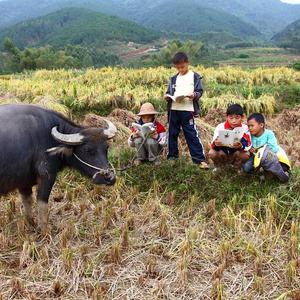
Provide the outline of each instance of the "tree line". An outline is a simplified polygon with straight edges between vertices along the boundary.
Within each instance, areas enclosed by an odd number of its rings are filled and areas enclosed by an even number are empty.
[[[120,59],[117,55],[109,53],[103,50],[92,47],[89,48],[81,46],[68,45],[58,50],[50,46],[46,46],[37,48],[26,48],[22,50],[17,47],[11,39],[6,38],[4,42],[4,52],[0,53],[0,73],[5,74],[21,72],[25,70],[50,69],[56,69],[63,68],[67,69],[74,68],[101,67],[111,65],[115,65],[120,63]]]

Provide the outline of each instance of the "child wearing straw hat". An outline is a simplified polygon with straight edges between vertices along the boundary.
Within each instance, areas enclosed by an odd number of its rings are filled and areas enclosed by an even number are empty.
[[[159,156],[163,147],[166,145],[166,130],[164,126],[159,122],[156,119],[157,112],[154,107],[151,103],[144,103],[141,107],[138,116],[141,118],[135,123],[133,123],[132,132],[128,140],[129,146],[136,148],[137,152],[137,164],[140,164],[144,162],[150,162],[156,165],[160,164]],[[145,136],[145,131],[141,130],[145,128],[145,126],[148,133]]]

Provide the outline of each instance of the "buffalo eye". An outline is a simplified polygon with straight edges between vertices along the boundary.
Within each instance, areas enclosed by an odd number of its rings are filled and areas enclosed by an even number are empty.
[[[88,153],[91,155],[96,155],[97,154],[97,150],[92,148],[90,148],[89,150],[88,148]]]
[[[95,155],[97,153],[97,149],[91,145],[86,145],[84,149],[84,153],[85,152],[90,155]]]

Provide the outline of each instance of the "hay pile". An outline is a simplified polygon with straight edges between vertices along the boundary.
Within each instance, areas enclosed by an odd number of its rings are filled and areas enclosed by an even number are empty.
[[[205,150],[208,151],[209,151],[211,142],[213,136],[214,130],[214,126],[212,126],[201,119],[197,119],[196,121],[196,125],[200,138]]]
[[[112,111],[112,112],[109,116],[109,118],[114,119],[118,122],[122,123],[124,126],[129,127],[130,127],[133,122],[135,122],[137,118],[135,114],[130,111],[121,109],[116,109]]]
[[[33,101],[32,104],[48,109],[56,111],[66,116],[70,116],[69,109],[58,100],[51,96],[38,96],[40,97],[36,97]]]
[[[58,112],[66,116],[70,116],[70,114],[68,108],[57,99],[51,96],[39,96],[35,98],[31,101],[23,101],[12,93],[8,93],[2,94],[0,92],[0,105],[9,104],[31,104],[42,107],[43,108],[53,110]]]
[[[207,115],[204,117],[204,121],[209,124],[215,127],[219,124],[225,121],[226,117],[226,114],[224,109],[220,108],[215,108],[217,109],[212,109],[208,111]]]
[[[11,104],[20,103],[20,101],[13,93],[9,93],[10,92],[6,93],[0,93],[0,105]]]
[[[100,116],[92,113],[87,115],[86,114],[83,124],[84,126],[101,127],[99,128],[106,127],[105,119],[109,120],[115,124],[118,130],[117,136],[115,138],[115,142],[118,144],[125,144],[127,143],[127,139],[130,134],[130,129],[126,126],[124,124],[124,119],[116,118],[112,116],[111,115],[106,118]]]
[[[300,165],[300,105],[299,105],[293,109],[289,110],[285,110],[274,118],[268,120],[267,124],[268,128],[273,129],[277,137],[280,144],[285,150],[289,156],[294,166],[299,167]]]

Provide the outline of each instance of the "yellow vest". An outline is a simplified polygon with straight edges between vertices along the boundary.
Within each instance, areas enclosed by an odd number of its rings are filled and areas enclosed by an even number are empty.
[[[279,150],[276,154],[280,162],[286,165],[291,169],[291,164],[289,159],[284,149],[279,146]],[[254,157],[254,168],[258,168],[260,166],[261,160],[263,156],[265,150],[267,146],[267,145],[262,146],[264,147],[259,148],[257,152]]]

